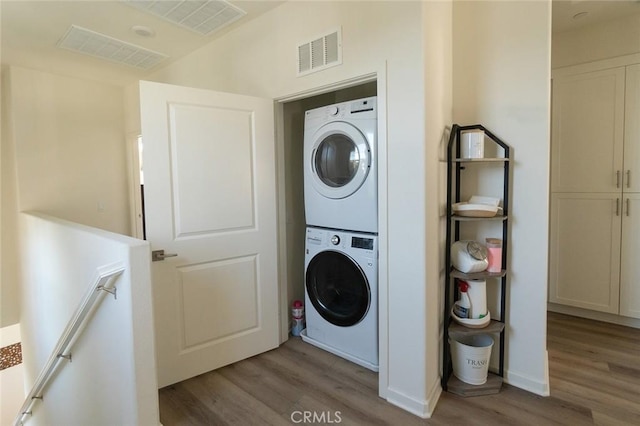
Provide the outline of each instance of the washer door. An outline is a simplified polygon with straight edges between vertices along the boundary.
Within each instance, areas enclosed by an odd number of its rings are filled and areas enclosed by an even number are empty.
[[[315,134],[311,157],[312,182],[315,189],[323,196],[334,199],[341,199],[349,196],[358,190],[366,180],[371,164],[371,153],[369,144],[366,138],[356,127],[344,122],[331,122],[320,128]]]
[[[349,327],[358,323],[366,316],[371,302],[371,291],[366,275],[357,263],[351,258],[343,253],[335,251],[323,251],[312,258],[307,268],[306,275],[306,286],[308,297],[318,313],[327,321],[337,326]]]

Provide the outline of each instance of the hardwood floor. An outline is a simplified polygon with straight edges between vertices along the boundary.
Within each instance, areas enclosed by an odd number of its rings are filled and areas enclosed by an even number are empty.
[[[311,424],[372,425],[590,425],[640,425],[640,330],[550,313],[548,323],[548,343],[551,397],[540,397],[506,384],[497,395],[464,398],[444,392],[431,419],[420,419],[388,403],[377,396],[377,374],[293,338],[277,349],[160,390],[160,414],[163,425],[278,425]]]

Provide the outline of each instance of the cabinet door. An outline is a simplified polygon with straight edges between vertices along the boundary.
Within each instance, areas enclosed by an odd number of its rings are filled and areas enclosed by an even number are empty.
[[[554,193],[551,200],[550,274],[549,279],[549,301],[582,308],[617,314],[619,304],[620,242],[622,203],[619,195],[615,194],[568,193]]]
[[[624,190],[631,192],[640,192],[640,64],[628,66],[626,70],[625,113],[624,160]]]
[[[628,317],[640,318],[640,264],[638,261],[640,258],[640,193],[632,193],[624,195],[624,203],[622,211],[622,238],[621,261],[620,307],[620,314]]]
[[[625,67],[607,70],[553,78],[552,110],[552,192],[612,192],[622,185],[622,162],[623,148]]]

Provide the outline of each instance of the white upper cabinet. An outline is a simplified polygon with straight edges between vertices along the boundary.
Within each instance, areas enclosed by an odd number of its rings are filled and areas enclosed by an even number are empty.
[[[623,140],[625,97],[625,67],[619,67],[605,70],[553,78],[552,126],[552,192],[611,192],[621,188],[623,176]]]

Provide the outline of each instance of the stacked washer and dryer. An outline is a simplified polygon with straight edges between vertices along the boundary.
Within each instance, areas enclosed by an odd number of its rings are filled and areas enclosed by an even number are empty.
[[[376,96],[306,111],[304,135],[304,192],[306,221],[305,268],[305,286],[306,328],[302,333],[303,340],[374,371],[378,371],[378,225],[377,168],[377,111]]]

